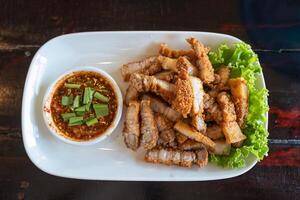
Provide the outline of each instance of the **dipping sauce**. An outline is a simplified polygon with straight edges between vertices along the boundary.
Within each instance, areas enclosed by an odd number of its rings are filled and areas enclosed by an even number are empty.
[[[99,136],[106,131],[113,121],[116,115],[118,104],[115,92],[109,81],[104,77],[96,72],[80,71],[78,72],[74,72],[59,82],[54,89],[54,91],[50,105],[51,115],[56,127],[67,137],[73,140],[82,141],[90,140]]]

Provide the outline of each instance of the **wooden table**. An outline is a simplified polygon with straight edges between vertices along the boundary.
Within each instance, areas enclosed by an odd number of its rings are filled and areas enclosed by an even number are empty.
[[[126,197],[132,199],[214,199],[221,198],[226,199],[300,199],[300,37],[300,1],[273,1],[269,0],[261,1],[219,1],[215,0],[205,1],[194,0],[190,1],[145,1],[137,0],[131,1],[123,0],[101,1],[97,0],[85,1],[46,1],[34,0],[22,1],[14,0],[6,1],[2,0],[0,4],[0,199],[122,199]],[[38,48],[49,39],[62,34],[74,32],[89,31],[106,31],[110,30],[174,30],[219,32],[236,36],[252,45],[259,56],[264,72],[267,86],[270,92],[269,102],[270,106],[269,119],[269,156],[244,175],[226,180],[206,182],[164,182],[160,183],[142,182],[82,181],[55,177],[47,174],[36,168],[28,158],[23,147],[21,125],[21,102],[24,83],[26,75],[31,59]]]

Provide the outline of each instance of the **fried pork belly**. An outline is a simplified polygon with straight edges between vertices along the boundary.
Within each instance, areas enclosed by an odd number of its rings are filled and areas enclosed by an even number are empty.
[[[202,81],[206,84],[212,83],[214,80],[214,71],[211,63],[207,55],[207,51],[203,44],[198,41],[197,39],[193,38],[188,38],[187,41],[192,47],[195,52],[197,58],[197,64],[199,68],[199,76]]]
[[[193,127],[200,132],[205,133],[207,128],[207,127],[202,114],[200,112],[199,114],[193,115],[191,124],[192,124]]]
[[[175,59],[163,56],[158,56],[158,61],[164,70],[169,70],[175,72],[177,72],[177,59]]]
[[[198,142],[200,142],[209,147],[213,149],[215,145],[215,143],[209,138],[201,133],[197,131],[193,128],[187,124],[181,121],[178,121],[175,125],[174,127],[175,129],[176,130],[189,138],[194,140]]]
[[[214,121],[218,124],[220,124],[221,123],[223,119],[222,118],[222,113],[220,109],[220,106],[215,102],[210,105],[209,106],[206,110],[205,119],[205,121]]]
[[[224,137],[224,133],[223,135],[222,130],[220,126],[215,124],[213,125],[208,127],[205,134],[206,136],[214,140],[216,140]]]
[[[158,79],[154,76],[149,76],[141,74],[135,73],[131,75],[130,80],[130,84],[139,92],[153,92],[160,96],[165,100],[170,103],[172,102],[175,96],[175,85],[170,83],[169,82]]]
[[[172,122],[166,118],[162,115],[160,114],[156,114],[155,116],[155,120],[157,124],[158,131],[160,132],[159,136],[159,140],[160,140],[163,146],[168,146],[173,147],[176,145],[175,138],[175,132],[173,128],[173,122]]]
[[[217,86],[217,88],[222,90],[223,88],[224,90],[224,86],[226,86],[230,76],[230,69],[228,67],[224,66],[223,66],[217,71],[217,75],[218,74],[220,78],[219,82]]]
[[[237,115],[237,123],[238,123],[240,127],[244,127],[245,122],[248,112],[248,98],[249,94],[246,80],[242,78],[233,78],[235,79],[230,79],[228,82],[229,87],[230,85],[231,93],[233,98],[233,102],[235,106],[235,110]]]
[[[197,115],[195,114],[201,113],[202,115],[204,108],[204,92],[202,83],[200,79],[196,77],[190,76],[189,75],[188,79],[190,82],[192,90],[193,99],[193,103],[191,111],[192,116],[193,115]]]
[[[128,107],[130,101],[137,100],[138,98],[139,93],[138,92],[135,88],[130,85],[129,85],[126,91],[125,96],[125,103]]]
[[[234,107],[234,105],[230,99],[226,92],[222,92],[218,95],[217,99],[220,106],[222,112],[222,116],[223,120],[221,124],[221,127],[226,139],[227,144],[228,143],[234,143],[239,142],[246,139],[246,137],[242,132],[237,122],[236,121],[236,115]]]
[[[221,124],[222,130],[225,136],[227,144],[228,143],[236,143],[242,141],[246,139],[246,137],[242,132],[237,122],[236,121],[233,121],[229,122],[222,122]]]
[[[195,140],[187,139],[185,142],[178,146],[180,148],[178,149],[185,150],[197,150],[201,149],[205,147],[202,143],[194,141]]]
[[[169,57],[172,58],[179,58],[181,56],[187,56],[194,59],[195,55],[193,50],[176,50],[169,48],[167,44],[163,43],[161,44],[160,45],[159,54],[163,56]]]
[[[127,111],[125,117],[123,132],[124,141],[127,147],[133,150],[134,150],[138,149],[139,145],[140,130],[139,115],[140,110],[140,106],[139,102],[135,101],[130,101],[128,105]]]
[[[156,123],[154,118],[154,114],[150,106],[150,100],[142,100],[141,103],[141,114],[140,112],[141,118],[141,130],[142,138],[141,142],[144,148],[144,149],[148,150],[154,148],[157,144],[158,139],[159,135]]]
[[[216,145],[215,144],[215,148],[210,152],[217,155],[228,155],[230,154],[231,146],[230,144],[226,143],[226,141],[224,140],[216,140],[214,141]]]
[[[191,85],[189,80],[186,80],[178,79],[175,84],[176,92],[176,97],[173,101],[172,104],[172,108],[180,113],[186,118],[187,116],[190,112],[192,108],[193,104],[193,93]]]
[[[147,151],[147,152],[145,156],[145,161],[152,163],[159,163],[169,165],[178,165],[184,167],[191,167],[192,165],[196,160],[196,156],[194,152],[190,151],[185,151],[169,149],[154,149]]]
[[[196,156],[196,160],[195,163],[200,167],[205,167],[203,166],[207,165],[208,161],[208,152],[206,148],[204,147],[200,148],[199,150],[195,151]]]
[[[217,100],[220,106],[222,113],[223,121],[228,122],[237,120],[236,119],[236,115],[234,105],[230,98],[226,92],[222,92],[218,94]]]
[[[192,120],[192,124],[197,130],[201,132],[205,132],[206,130],[206,123],[205,123],[203,118],[204,102],[204,92],[202,83],[200,79],[192,76],[189,76],[188,79],[190,82],[192,90],[193,98],[193,103],[191,111]]]
[[[188,79],[189,76],[197,76],[199,73],[197,67],[196,67],[185,57],[179,57],[177,61],[177,72],[180,78],[183,79]]]
[[[130,79],[131,74],[136,73],[141,73],[149,75],[151,75],[160,71],[161,71],[161,67],[158,63],[157,58],[157,56],[152,56],[140,61],[128,63],[129,64],[124,64],[121,69],[121,72],[124,80],[127,81]]]
[[[149,99],[151,103],[151,107],[153,111],[161,114],[171,121],[174,122],[175,122],[181,119],[182,118],[180,113],[176,111],[170,107],[165,103],[159,99],[151,96],[149,95],[143,95],[143,99]]]
[[[187,137],[179,132],[177,131],[175,131],[176,140],[178,144],[182,144],[189,139],[187,138],[189,137]]]
[[[154,75],[157,79],[163,80],[165,81],[170,82],[174,79],[175,73],[176,72],[168,71],[163,71],[161,72],[160,72]]]

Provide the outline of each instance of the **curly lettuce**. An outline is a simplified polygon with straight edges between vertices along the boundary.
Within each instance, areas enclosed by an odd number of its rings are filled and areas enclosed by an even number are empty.
[[[268,132],[265,128],[266,116],[265,114],[269,108],[267,102],[268,90],[264,88],[259,90],[256,86],[256,78],[258,74],[262,73],[262,69],[258,61],[258,57],[252,50],[250,45],[243,43],[239,43],[230,48],[226,45],[222,45],[214,52],[209,52],[209,58],[215,70],[217,70],[221,65],[225,65],[231,68],[231,77],[242,77],[247,80],[247,83],[249,91],[249,112],[247,116],[245,128],[241,131],[248,137],[241,148],[232,148],[229,156],[210,155],[210,161],[224,167],[235,168],[239,168],[245,166],[247,157],[252,154],[256,157],[258,161],[263,159],[263,158],[268,152],[268,144],[267,142]]]

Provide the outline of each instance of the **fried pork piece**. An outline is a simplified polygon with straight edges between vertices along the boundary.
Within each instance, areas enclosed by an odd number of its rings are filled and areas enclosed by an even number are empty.
[[[154,75],[155,77],[161,80],[168,81],[166,82],[170,82],[174,79],[175,75],[175,72],[169,71],[164,71],[160,72]]]
[[[205,133],[207,129],[207,127],[202,114],[200,112],[199,114],[193,115],[191,124],[192,124],[193,127],[200,132]]]
[[[161,67],[158,63],[157,60],[157,56],[152,56],[140,61],[128,63],[129,64],[124,64],[121,69],[121,72],[124,80],[127,81],[130,79],[130,75],[137,72],[149,75],[151,75],[160,71],[161,71]]]
[[[193,115],[197,115],[195,114],[201,113],[201,115],[204,109],[204,92],[202,83],[200,79],[196,77],[190,76],[189,75],[188,79],[190,82],[192,90],[193,99],[193,103],[191,111],[192,116]]]
[[[220,126],[215,124],[207,128],[205,135],[214,140],[216,140],[224,137],[224,133],[223,135],[222,130]]]
[[[225,136],[227,144],[228,143],[236,143],[242,141],[246,139],[246,137],[242,132],[239,126],[236,121],[233,121],[229,122],[222,122],[221,124],[222,130]]]
[[[216,124],[220,124],[222,120],[222,114],[219,106],[215,101],[215,95],[216,97],[218,93],[214,91],[213,90],[212,94],[210,90],[209,92],[204,94],[204,108],[206,112],[205,115],[205,121],[214,121],[218,123]]]
[[[158,61],[164,70],[169,70],[175,72],[177,72],[177,59],[175,59],[163,56],[158,56]]]
[[[134,150],[138,149],[139,145],[140,130],[139,115],[140,110],[140,106],[139,102],[135,101],[130,101],[128,105],[127,111],[125,117],[123,132],[124,141],[127,147],[133,150]]]
[[[187,56],[194,59],[195,55],[193,50],[176,50],[169,48],[167,44],[163,43],[161,44],[160,45],[159,54],[163,56],[169,57],[172,58],[177,58],[181,56]]]
[[[201,133],[197,131],[193,128],[187,124],[181,121],[178,121],[175,125],[174,127],[175,129],[176,130],[189,138],[202,143],[210,148],[214,149],[215,144],[211,139]]]
[[[230,79],[228,82],[229,87],[230,85],[231,92],[233,99],[233,103],[234,103],[237,116],[237,123],[238,123],[240,127],[244,127],[245,122],[248,112],[248,98],[249,94],[246,80],[242,78],[233,78],[235,79]]]
[[[203,166],[207,165],[208,161],[208,152],[206,148],[204,147],[200,148],[199,150],[195,151],[196,156],[196,160],[195,163],[200,167],[205,167]]]
[[[182,144],[189,139],[187,138],[189,137],[187,137],[179,132],[177,131],[175,131],[176,140],[178,144]]]
[[[228,155],[230,154],[231,146],[230,144],[226,143],[226,141],[224,140],[216,140],[214,141],[216,145],[215,146],[215,147],[210,153],[218,155]]]
[[[141,103],[141,114],[140,112],[141,118],[141,130],[142,138],[141,142],[144,148],[147,150],[154,148],[157,144],[158,138],[159,136],[157,126],[155,121],[153,112],[151,109],[150,104],[150,100],[142,100]]]
[[[218,94],[217,100],[220,106],[222,113],[222,115],[223,121],[228,122],[237,120],[236,119],[236,115],[234,105],[230,98],[226,92],[222,92]]]
[[[222,92],[218,95],[217,99],[220,105],[221,110],[222,112],[222,116],[223,120],[221,124],[222,132],[224,133],[226,140],[227,143],[234,143],[239,142],[246,139],[246,137],[242,132],[239,126],[235,120],[236,120],[236,114],[234,109],[234,105],[230,99],[226,92]]]
[[[191,167],[192,165],[196,160],[196,156],[194,152],[190,151],[184,151],[169,149],[152,149],[147,152],[145,156],[145,161],[152,163],[159,163],[169,165],[178,165],[184,167]]]
[[[192,108],[193,104],[193,94],[191,84],[189,80],[186,80],[178,79],[175,84],[176,92],[176,97],[173,101],[172,104],[172,108],[180,113],[186,118],[187,116],[190,112]]]
[[[179,75],[179,77],[183,79],[187,79],[189,75],[196,76],[199,74],[198,69],[185,57],[180,57],[177,59],[175,59],[163,56],[158,56],[158,61],[164,70],[167,70],[175,72]]]
[[[198,41],[197,39],[193,38],[188,38],[187,41],[192,47],[195,52],[197,58],[197,64],[199,68],[199,76],[202,81],[206,84],[212,83],[214,80],[214,71],[211,63],[207,55],[207,51],[203,44]]]
[[[179,144],[179,149],[184,150],[197,150],[201,149],[205,147],[202,143],[189,139],[188,138],[185,142],[180,145]]]
[[[141,74],[135,73],[131,75],[130,80],[130,84],[139,92],[153,92],[160,96],[165,100],[168,102],[172,102],[175,96],[175,85],[170,83],[169,82],[158,79],[154,76],[149,76]]]
[[[199,73],[198,68],[193,65],[186,57],[179,57],[177,61],[177,71],[179,75],[180,78],[185,79],[186,79],[190,76],[197,76]]]
[[[151,103],[151,107],[153,111],[161,114],[171,121],[175,122],[181,119],[182,118],[181,114],[170,107],[165,103],[159,99],[151,96],[149,95],[143,95],[143,99],[149,99]]]
[[[159,137],[160,140],[163,146],[168,146],[172,147],[176,146],[175,137],[175,132],[173,128],[173,122],[172,122],[166,118],[162,115],[160,114],[156,114],[155,116],[155,120],[157,124],[158,131],[160,132]]]
[[[138,92],[135,88],[130,85],[129,85],[126,91],[125,96],[125,103],[128,107],[130,101],[137,100],[138,98],[139,93]]]
[[[188,79],[190,82],[192,90],[193,98],[193,102],[192,109],[190,114],[192,117],[192,124],[197,130],[201,132],[205,132],[206,130],[206,123],[205,123],[203,118],[204,104],[204,92],[202,83],[200,79],[192,76],[189,76]]]
[[[230,76],[230,69],[228,67],[224,66],[223,66],[217,71],[217,75],[218,74],[220,78],[219,82],[217,86],[218,89],[224,89],[224,86],[226,86]]]

